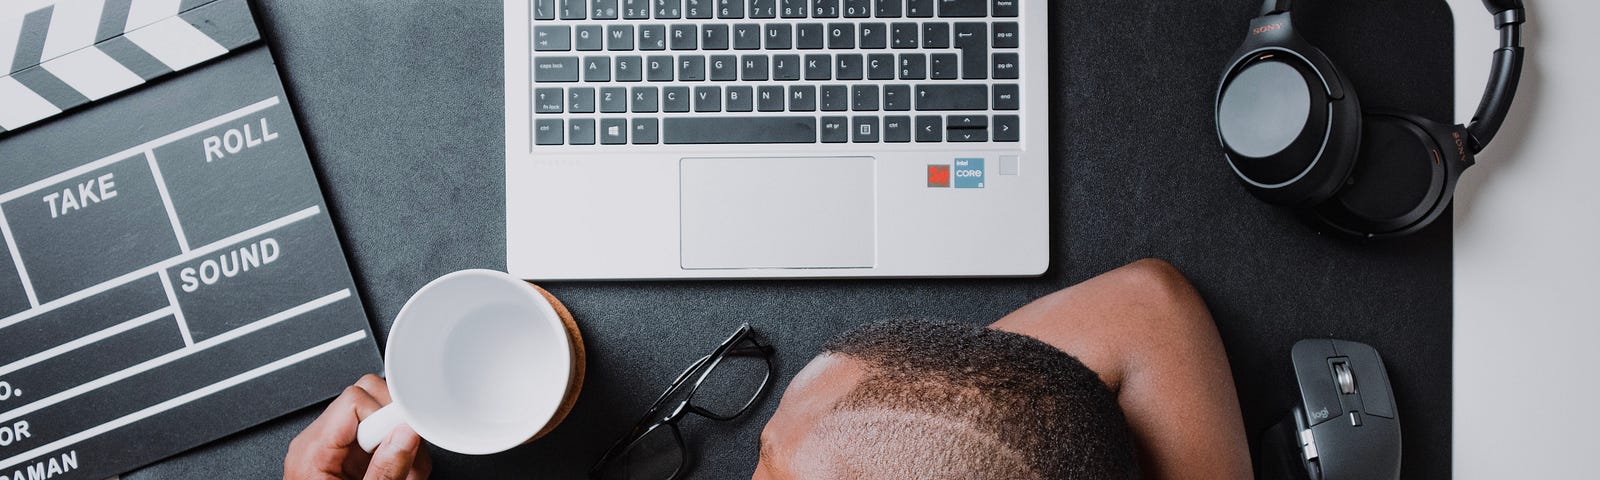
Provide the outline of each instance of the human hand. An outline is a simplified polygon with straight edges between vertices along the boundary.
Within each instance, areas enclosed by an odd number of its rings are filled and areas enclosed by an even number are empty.
[[[431,462],[419,436],[407,425],[402,424],[394,429],[371,454],[364,452],[356,442],[359,422],[391,401],[386,381],[375,375],[369,374],[362,377],[332,402],[322,414],[290,443],[284,465],[284,479],[289,480],[363,479],[368,480],[422,480],[427,478],[431,470]]]

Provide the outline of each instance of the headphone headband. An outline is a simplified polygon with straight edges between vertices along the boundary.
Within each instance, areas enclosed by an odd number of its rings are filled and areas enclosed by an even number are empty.
[[[1523,66],[1525,53],[1521,43],[1521,25],[1526,21],[1523,0],[1483,0],[1486,9],[1494,17],[1495,27],[1500,33],[1500,47],[1495,51],[1488,83],[1477,110],[1466,128],[1470,138],[1467,146],[1475,153],[1482,152],[1497,134],[1505,120],[1517,90]],[[1290,12],[1293,0],[1265,0],[1262,9],[1262,16]]]

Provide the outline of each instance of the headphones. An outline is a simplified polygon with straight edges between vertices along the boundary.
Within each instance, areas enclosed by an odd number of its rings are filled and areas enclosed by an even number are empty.
[[[1434,222],[1450,204],[1457,180],[1498,132],[1507,115],[1518,85],[1524,58],[1520,32],[1525,16],[1522,0],[1483,0],[1500,34],[1488,87],[1469,125],[1449,125],[1406,112],[1363,111],[1354,88],[1326,55],[1295,32],[1288,0],[1265,0],[1262,14],[1251,21],[1249,34],[1225,70],[1216,97],[1216,124],[1227,162],[1247,189],[1263,201],[1301,210],[1314,221],[1335,232],[1360,238],[1387,238],[1411,234]]]

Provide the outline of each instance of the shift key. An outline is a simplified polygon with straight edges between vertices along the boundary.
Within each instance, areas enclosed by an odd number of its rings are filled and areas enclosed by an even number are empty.
[[[942,111],[987,110],[989,93],[987,85],[918,85],[916,96],[916,109],[923,111]]]

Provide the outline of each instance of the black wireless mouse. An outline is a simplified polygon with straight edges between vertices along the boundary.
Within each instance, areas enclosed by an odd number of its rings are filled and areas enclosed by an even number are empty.
[[[1396,406],[1387,372],[1377,351],[1366,344],[1334,339],[1308,339],[1295,343],[1291,353],[1300,396],[1289,418],[1285,419],[1262,439],[1277,438],[1286,445],[1278,451],[1296,458],[1278,458],[1277,461],[1299,463],[1304,472],[1294,471],[1292,477],[1320,480],[1390,480],[1399,478],[1401,462],[1401,435]]]

